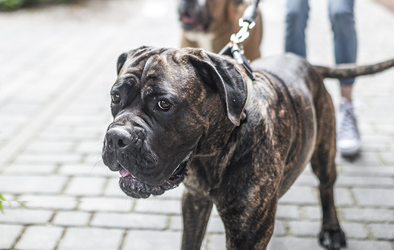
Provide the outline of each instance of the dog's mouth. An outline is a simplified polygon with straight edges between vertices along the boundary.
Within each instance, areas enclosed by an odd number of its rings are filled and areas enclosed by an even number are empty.
[[[179,186],[183,181],[187,175],[187,167],[189,166],[192,159],[193,154],[191,151],[177,167],[173,172],[171,176],[162,184],[157,186],[153,186],[142,182],[135,177],[131,174],[119,163],[120,167],[120,171],[119,172],[121,176],[119,182],[120,187],[125,194],[134,198],[147,198],[151,195],[162,195],[165,191],[173,189]]]
[[[182,14],[180,20],[181,18],[182,26],[185,30],[186,30],[190,31],[195,30],[195,31],[204,32],[207,30],[207,26],[205,25],[200,24],[193,18],[186,14]]]

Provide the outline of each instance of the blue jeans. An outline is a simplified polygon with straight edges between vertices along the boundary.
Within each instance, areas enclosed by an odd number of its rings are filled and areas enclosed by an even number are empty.
[[[334,41],[335,59],[337,64],[348,63],[355,63],[357,56],[357,37],[355,28],[354,13],[354,0],[329,0],[328,9],[329,7],[329,15],[334,35]],[[287,0],[286,24],[285,51],[294,53],[301,56],[306,57],[305,31],[307,23],[309,8],[308,0]],[[354,82],[354,78],[349,79],[341,79],[340,83],[344,85],[352,85]]]

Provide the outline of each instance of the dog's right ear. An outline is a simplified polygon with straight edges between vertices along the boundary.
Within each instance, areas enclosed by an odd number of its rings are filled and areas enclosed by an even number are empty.
[[[118,57],[117,64],[117,73],[119,76],[119,73],[127,59],[128,55],[128,53],[124,53],[122,54]]]
[[[205,52],[200,49],[185,48],[184,50],[188,53],[186,57],[190,63],[192,65],[198,70],[199,76],[203,79],[204,83],[216,90],[219,94],[220,99],[229,119],[234,125],[239,126],[244,108],[245,108],[247,97],[247,84],[245,79],[240,70],[235,65],[233,62],[223,57],[213,53]]]

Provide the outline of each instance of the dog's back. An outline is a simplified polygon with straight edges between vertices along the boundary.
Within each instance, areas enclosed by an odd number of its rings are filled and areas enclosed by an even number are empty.
[[[271,94],[271,100],[275,115],[275,119],[280,119],[275,125],[280,127],[273,130],[280,135],[274,138],[283,138],[279,144],[283,147],[287,147],[287,153],[283,180],[279,195],[282,196],[294,182],[298,176],[310,161],[315,151],[316,147],[323,138],[329,141],[327,144],[331,151],[335,151],[335,141],[331,141],[335,136],[335,115],[331,97],[325,88],[321,77],[309,63],[304,58],[291,54],[287,54],[284,56],[275,56],[257,60],[252,63],[252,67],[258,78],[264,77],[263,84],[271,84],[274,90]],[[255,85],[254,91],[258,98],[263,98],[267,99],[266,90],[260,92],[259,87],[261,80],[258,80]],[[333,138],[324,138],[328,135]],[[288,144],[282,143],[288,140]]]

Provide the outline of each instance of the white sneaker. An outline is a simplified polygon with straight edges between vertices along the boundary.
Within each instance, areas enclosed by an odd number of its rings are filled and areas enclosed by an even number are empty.
[[[337,136],[337,147],[338,151],[340,151],[343,156],[353,156],[359,153],[361,146],[361,139],[359,131],[357,125],[357,120],[353,108],[353,104],[344,98],[341,99],[338,121],[338,126],[339,130]]]

